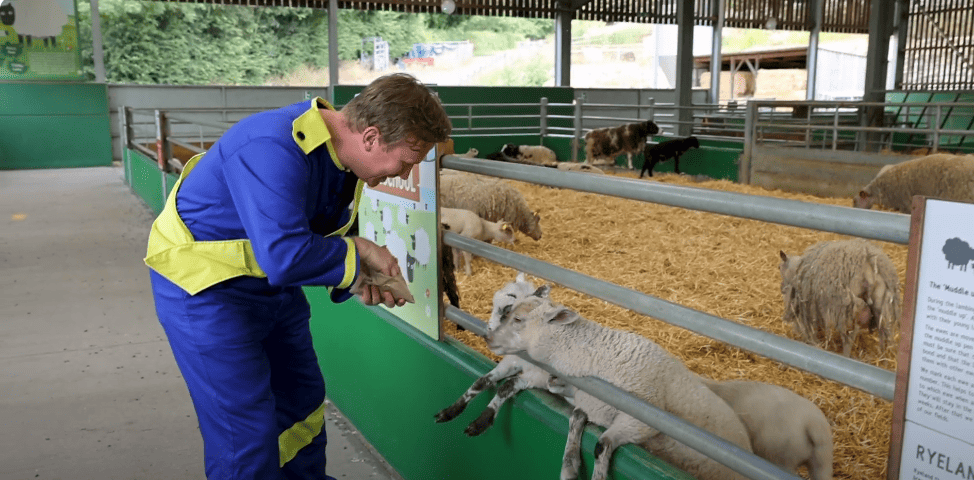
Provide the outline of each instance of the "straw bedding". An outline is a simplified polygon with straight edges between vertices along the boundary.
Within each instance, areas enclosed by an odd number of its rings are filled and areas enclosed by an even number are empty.
[[[779,249],[793,255],[820,241],[849,238],[841,235],[641,202],[511,181],[524,195],[531,207],[540,213],[544,236],[538,243],[521,235],[514,251],[723,318],[799,341],[799,337],[782,321],[783,309],[778,269]],[[784,386],[813,401],[826,415],[833,427],[835,479],[875,480],[886,476],[892,408],[890,402],[819,377],[582,294],[555,285],[551,296],[587,317],[611,327],[644,335],[684,361],[693,372],[718,380],[739,379],[756,380]],[[515,270],[476,257],[472,277],[457,273],[463,309],[482,319],[489,318],[493,292],[515,277]],[[850,198],[823,198],[713,180],[698,181],[685,175],[664,174],[645,180],[649,189],[655,181],[703,188],[793,199],[807,202],[851,206]],[[880,355],[876,334],[861,335],[852,357],[895,372],[898,332],[887,350]],[[445,332],[497,361],[482,339],[469,331],[457,331],[453,323],[446,322]],[[875,241],[894,261],[902,286],[906,269],[907,246]],[[626,171],[618,175],[635,178],[636,174]]]

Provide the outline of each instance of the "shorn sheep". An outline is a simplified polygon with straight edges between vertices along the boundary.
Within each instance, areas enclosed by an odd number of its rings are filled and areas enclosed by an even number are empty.
[[[495,240],[513,245],[516,241],[513,227],[505,221],[490,222],[480,217],[475,213],[469,210],[441,207],[440,223],[448,226],[450,231],[477,240],[488,242]],[[459,254],[463,255],[466,275],[471,275],[472,254],[470,252],[454,250],[455,258]]]
[[[870,183],[864,187],[854,199],[853,207],[869,209],[876,203],[904,213],[911,213],[912,197],[918,195],[963,202],[974,202],[974,156],[970,155],[934,154],[891,165],[884,166]]]
[[[592,376],[601,378],[645,401],[673,414],[735,444],[743,450],[751,451],[750,442],[743,424],[727,403],[710,390],[678,360],[659,346],[643,336],[608,328],[584,318],[575,312],[546,298],[547,286],[537,293],[518,301],[502,318],[499,326],[487,335],[488,348],[500,355],[510,355],[523,352],[534,360],[545,363],[566,375],[581,377]],[[581,460],[581,438],[587,420],[607,428],[600,436],[594,454],[596,459],[592,480],[606,479],[612,453],[621,445],[635,443],[702,480],[744,479],[739,474],[636,419],[610,406],[581,390],[576,390],[561,474],[562,479],[577,478]]]
[[[644,163],[640,173],[640,179],[648,171],[650,177],[653,177],[653,170],[657,164],[670,158],[674,158],[674,169],[675,173],[679,174],[679,160],[680,156],[692,148],[700,148],[699,140],[693,136],[682,139],[675,139],[666,141],[653,145],[646,145],[644,152]]]
[[[783,251],[779,252],[780,258],[781,289],[784,303],[784,321],[792,325],[805,342],[830,349],[835,334],[840,335],[843,355],[850,356],[861,329],[878,330],[880,350],[885,351],[898,328],[901,305],[898,274],[890,258],[877,246],[865,240],[857,239],[821,242],[807,248],[801,256],[789,256]]]
[[[604,160],[613,165],[615,158],[623,153],[627,155],[628,168],[633,170],[632,156],[642,152],[648,137],[659,132],[659,128],[652,120],[638,123],[631,123],[613,127],[595,129],[585,134],[585,146],[586,158],[585,163],[594,164],[596,160]]]
[[[439,198],[442,207],[470,210],[488,221],[507,221],[517,230],[536,240],[540,240],[542,234],[539,215],[531,210],[523,196],[515,187],[497,178],[469,174],[462,171],[441,176]]]
[[[833,469],[833,443],[831,427],[823,412],[809,400],[784,387],[755,381],[728,381],[720,382],[700,377],[704,384],[726,402],[738,416],[747,430],[754,453],[787,471],[797,473],[799,467],[806,466],[811,480],[831,480]]]

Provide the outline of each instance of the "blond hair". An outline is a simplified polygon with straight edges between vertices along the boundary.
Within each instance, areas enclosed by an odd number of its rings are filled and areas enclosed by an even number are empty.
[[[452,128],[450,120],[438,98],[424,85],[414,77],[405,73],[395,73],[378,78],[372,82],[342,108],[342,112],[351,129],[360,132],[371,126],[377,127],[385,144],[392,145],[404,140],[413,143],[426,143],[431,144],[445,141],[449,138]]]

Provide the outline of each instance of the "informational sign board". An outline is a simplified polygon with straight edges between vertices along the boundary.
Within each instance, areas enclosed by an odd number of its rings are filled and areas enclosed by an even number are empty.
[[[438,224],[436,202],[437,165],[435,152],[431,150],[426,160],[415,166],[407,179],[392,178],[373,188],[365,187],[359,209],[359,234],[380,245],[385,245],[398,260],[410,290],[417,302],[387,310],[438,341],[441,337],[440,320],[442,296],[439,289],[439,271]]]
[[[78,38],[77,8],[74,0],[0,0],[0,79],[15,80],[82,79]]]
[[[914,197],[907,275],[892,426],[889,480],[935,480],[974,479],[974,264],[974,204],[954,202]]]

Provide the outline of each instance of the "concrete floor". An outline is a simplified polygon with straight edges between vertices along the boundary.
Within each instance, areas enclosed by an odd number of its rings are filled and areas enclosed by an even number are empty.
[[[0,426],[0,480],[53,479],[76,480],[203,479],[202,443],[191,401],[154,312],[147,268],[141,263],[153,214],[125,184],[120,166],[71,169],[0,171]],[[326,431],[328,435],[328,474],[339,479],[401,479],[333,405],[329,404]]]

